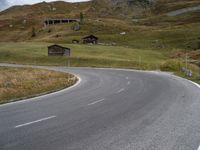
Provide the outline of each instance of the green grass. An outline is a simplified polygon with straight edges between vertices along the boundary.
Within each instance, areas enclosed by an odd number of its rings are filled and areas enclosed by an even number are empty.
[[[110,23],[110,21],[106,20],[101,21],[97,22],[96,21],[87,23],[82,27],[80,31],[75,31],[77,32],[71,30],[71,25],[58,25],[52,26],[39,32],[35,38],[28,40],[38,42],[61,43],[66,43],[70,44],[73,38],[79,40],[86,35],[93,34],[99,37],[99,43],[109,44],[116,43],[117,46],[130,47],[136,49],[152,49],[169,51],[173,49],[189,50],[193,50],[198,48],[198,42],[200,42],[200,23],[194,23],[183,25],[173,24],[173,22],[178,22],[177,19],[179,17],[172,18],[161,16],[164,18],[158,18],[147,19],[146,22],[154,22],[159,24],[154,26],[131,25],[130,23],[124,24],[115,20],[113,22],[117,22],[117,26]],[[120,35],[121,32],[126,32],[126,35]],[[47,32],[49,28],[53,31],[50,33]],[[145,21],[140,23],[145,25]],[[162,20],[160,25],[159,20]],[[61,35],[57,38],[56,35]]]
[[[62,45],[68,47],[72,49],[72,55],[70,59],[71,65],[72,66],[96,67],[119,67],[132,68],[151,69],[155,69],[159,67],[161,63],[167,59],[167,52],[165,52],[154,50],[143,50],[124,47],[116,46],[102,46],[98,45],[66,44]],[[11,63],[27,64],[42,65],[60,65],[64,66],[67,62],[67,57],[58,57],[54,56],[48,57],[47,54],[47,46],[52,44],[48,43],[29,42],[23,43],[9,43],[0,43],[0,62]]]
[[[173,49],[188,50],[193,50],[198,48],[197,45],[199,41],[200,43],[200,24],[189,24],[191,25],[182,26],[178,26],[172,27],[168,26],[163,28],[158,27],[158,29],[153,29],[145,30],[141,31],[141,29],[137,29],[139,30],[134,32],[129,33],[128,31],[127,35],[124,35],[124,36],[117,34],[103,35],[99,35],[100,39],[105,43],[109,41],[117,43],[119,45],[128,46],[133,48],[144,49],[153,49],[169,51]]]

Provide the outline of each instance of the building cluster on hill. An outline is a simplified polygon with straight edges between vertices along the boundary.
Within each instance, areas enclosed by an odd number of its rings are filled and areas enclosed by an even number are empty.
[[[70,57],[71,53],[71,49],[66,47],[61,46],[56,44],[49,46],[48,47],[48,56],[66,56]],[[83,44],[97,44],[98,42],[98,37],[97,37],[93,35],[89,35],[89,36],[84,37],[81,39]],[[79,41],[80,40],[74,40],[76,39],[72,40],[73,43],[77,43],[78,45]]]

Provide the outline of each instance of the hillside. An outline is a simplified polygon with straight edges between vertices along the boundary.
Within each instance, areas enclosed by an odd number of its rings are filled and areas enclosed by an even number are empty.
[[[159,69],[165,71],[172,71],[181,76],[187,76],[180,69],[185,66],[185,59],[188,55],[188,62],[194,63],[200,65],[199,48],[200,50],[200,10],[186,12],[171,16],[168,14],[174,11],[181,11],[196,6],[200,5],[200,0],[153,0],[149,1],[145,0],[94,0],[89,2],[77,3],[55,2],[47,3],[45,2],[33,5],[15,6],[8,9],[0,13],[0,62],[9,63],[16,63],[44,65],[66,65],[66,57],[48,57],[47,52],[47,46],[54,43],[61,44],[72,49],[72,55],[70,58],[71,66],[98,67],[116,67],[142,69]],[[44,24],[45,19],[49,18],[56,19],[64,18],[75,19],[80,19],[80,12],[84,15],[81,23],[48,24]],[[93,34],[99,38],[98,45],[72,44],[72,40],[81,40],[82,37]],[[192,70],[194,75],[191,80],[199,82],[199,68],[195,65],[191,64],[187,66]],[[74,30],[76,26],[79,30]]]
[[[195,6],[200,5],[200,1],[198,0],[157,0],[154,4],[154,5],[153,9],[152,9],[155,14],[160,14],[167,13],[171,11],[173,11],[179,9]]]
[[[46,31],[43,27],[45,18],[78,18],[81,11],[84,15],[85,22],[81,32],[73,32],[71,29],[72,24],[64,26],[52,26],[51,28],[58,33],[64,29],[65,35],[73,35],[75,36],[89,33],[114,34],[112,33],[118,34],[121,32],[126,31],[130,32],[131,31],[135,32],[136,29],[144,30],[143,25],[146,28],[151,28],[156,26],[156,28],[165,27],[171,25],[188,24],[195,23],[200,21],[199,16],[199,12],[183,15],[176,17],[170,17],[164,16],[167,12],[182,8],[183,8],[200,4],[199,0],[186,0],[182,1],[168,0],[156,0],[151,1],[147,0],[92,0],[94,1],[79,3],[69,3],[60,1],[48,3],[44,2],[33,5],[15,6],[8,9],[0,13],[0,37],[0,41],[6,41],[10,40],[14,41],[29,40],[33,40],[30,36],[32,28],[35,27],[39,33],[39,34],[44,35],[43,38],[47,39]],[[114,30],[112,24],[113,24],[117,27]],[[56,32],[54,35],[48,35],[48,37],[55,36]]]
[[[123,17],[125,21],[119,20],[119,16],[126,13],[122,11],[116,11],[113,9],[117,9],[119,6],[109,2],[109,6],[107,0],[103,1],[95,0],[95,1],[79,3],[74,3],[60,2],[62,1],[48,3],[44,2],[37,4],[33,5],[17,6],[12,7],[0,13],[0,37],[6,33],[6,36],[3,36],[3,38],[0,38],[0,41],[16,41],[33,40],[30,36],[33,26],[37,31],[39,35],[42,35],[38,37],[45,39],[49,37],[55,36],[61,32],[66,35],[66,34],[71,35],[83,35],[88,33],[95,32],[96,28],[98,28],[98,32],[103,34],[108,31],[107,35],[108,34],[112,33],[116,30],[118,31],[116,33],[124,31],[131,30],[132,27],[127,22],[125,17]],[[78,18],[81,11],[84,15],[85,23],[83,29],[81,33],[73,32],[71,29],[72,24],[62,25],[49,27],[52,29],[44,29],[44,22],[45,18]],[[52,34],[46,34],[46,31],[50,30],[56,31]],[[113,29],[113,22],[117,28]],[[92,29],[87,27],[92,26]]]
[[[166,13],[179,9],[195,6],[200,4],[200,0],[150,0],[92,0],[94,1],[79,3],[69,3],[60,1],[48,3],[44,2],[33,5],[15,6],[8,9],[0,13],[0,41],[37,41],[59,43],[71,43],[71,39],[79,39],[84,36],[90,34],[96,34],[100,39],[100,43],[108,44],[109,45],[113,43],[117,45],[128,46],[135,48],[164,49],[172,49],[176,48],[181,49],[199,49],[198,45],[200,29],[199,30],[200,18],[199,19],[200,11],[191,12],[172,17],[167,16]],[[81,30],[77,31],[72,30],[74,23],[58,25],[51,25],[44,28],[44,20],[47,18],[75,18],[79,19],[80,13],[82,11],[84,18],[84,22],[81,26]],[[31,37],[33,28],[35,29],[36,37]],[[123,36],[119,34],[123,32],[127,33]]]

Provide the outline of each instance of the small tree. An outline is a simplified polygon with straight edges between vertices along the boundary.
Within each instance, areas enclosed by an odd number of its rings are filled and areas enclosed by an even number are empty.
[[[48,29],[48,33],[51,33],[51,29]]]
[[[79,31],[81,29],[80,24],[76,22],[76,23],[73,24],[72,29],[72,30],[77,31]]]
[[[82,11],[80,14],[80,24],[83,24],[84,20],[84,17]]]
[[[32,35],[30,36],[35,37],[36,36],[36,32],[35,27],[32,27]]]

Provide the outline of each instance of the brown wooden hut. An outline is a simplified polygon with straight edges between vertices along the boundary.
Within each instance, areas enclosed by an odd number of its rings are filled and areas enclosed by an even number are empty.
[[[97,44],[98,42],[98,37],[97,37],[93,35],[88,35],[90,36],[83,37],[82,40],[84,44],[92,43],[93,44]]]
[[[48,46],[48,56],[70,56],[71,52],[70,48],[64,47],[59,45],[53,44],[55,45]]]

